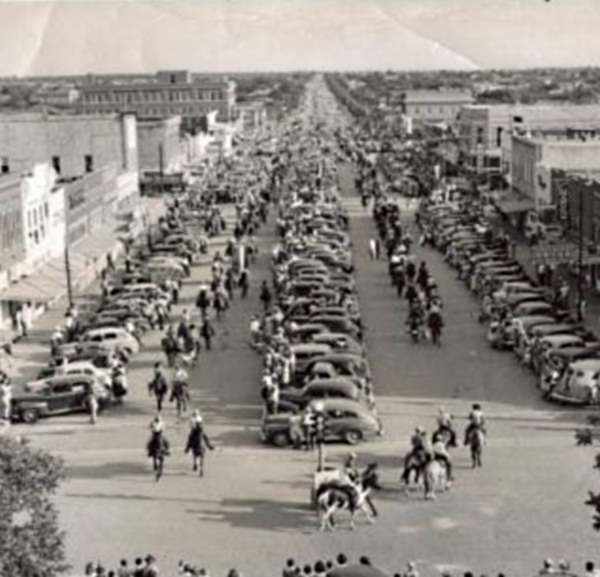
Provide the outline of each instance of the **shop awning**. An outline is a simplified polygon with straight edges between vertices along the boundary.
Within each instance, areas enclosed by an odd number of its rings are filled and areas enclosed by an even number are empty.
[[[4,301],[33,302],[38,302],[45,303],[56,299],[66,292],[66,281],[61,285],[56,281],[45,280],[39,277],[37,273],[26,278],[23,278],[0,293],[0,300]]]
[[[526,197],[521,197],[512,196],[508,197],[503,197],[492,200],[498,210],[504,214],[512,214],[531,211],[535,209],[535,203],[533,199]]]
[[[4,301],[35,302],[50,302],[65,295],[67,290],[65,263],[63,257],[58,257],[49,261],[33,273],[19,280],[0,293],[0,300]],[[83,271],[83,265],[78,258],[71,259],[71,273],[74,279]]]

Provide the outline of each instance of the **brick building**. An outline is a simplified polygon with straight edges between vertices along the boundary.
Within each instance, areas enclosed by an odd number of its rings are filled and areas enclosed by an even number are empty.
[[[236,96],[236,83],[227,78],[203,77],[184,71],[160,71],[154,75],[130,80],[115,80],[105,77],[88,76],[86,81],[79,85],[80,94],[78,109],[83,113],[135,113],[140,118],[170,117],[178,114],[182,119],[182,129],[195,133],[200,127],[206,114],[216,110],[220,121],[227,122],[233,119]]]
[[[116,164],[121,170],[137,170],[137,154],[136,121],[134,115],[51,115],[43,113],[9,113],[0,115],[0,169],[2,173],[21,173],[28,172],[34,164],[48,162],[52,165],[59,178],[78,176],[88,173],[112,163]]]

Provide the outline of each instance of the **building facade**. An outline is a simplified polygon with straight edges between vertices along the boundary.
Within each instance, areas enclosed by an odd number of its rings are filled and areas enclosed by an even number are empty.
[[[582,130],[594,132],[600,131],[600,106],[596,105],[474,105],[461,107],[458,123],[459,146],[461,162],[466,171],[473,175],[491,175],[502,174],[510,178],[511,172],[513,134],[524,135],[530,132],[555,132],[559,134],[573,132],[580,134]]]
[[[584,141],[579,137],[570,137],[566,132],[561,135],[554,133],[539,132],[526,136],[512,135],[512,143],[511,180],[513,189],[519,194],[534,200],[535,207],[539,210],[554,204],[551,181],[553,170],[558,169],[565,171],[579,171],[583,173],[600,169],[600,138],[588,138]]]
[[[233,119],[234,113],[236,89],[234,82],[226,78],[203,78],[195,77],[187,71],[162,71],[144,80],[129,81],[96,81],[92,78],[79,86],[80,94],[78,109],[83,113],[103,114],[108,113],[134,113],[140,118],[170,117],[176,115],[181,116],[183,128],[187,131],[196,131],[202,118],[209,112],[216,110],[220,121],[227,122]]]
[[[443,122],[451,124],[455,122],[457,118],[462,106],[472,104],[474,100],[471,94],[465,92],[449,90],[432,91],[426,90],[415,90],[405,92],[400,95],[400,105],[402,113],[417,122]]]
[[[18,174],[27,173],[33,165],[49,162],[59,178],[68,178],[90,173],[106,165],[115,163],[123,170],[137,171],[137,140],[135,115],[51,115],[43,113],[32,113],[28,114],[0,114],[0,172]]]
[[[182,138],[181,129],[181,118],[177,116],[168,118],[140,119],[137,124],[138,140],[139,166],[140,176],[146,171],[162,171],[168,173],[180,170],[182,162],[185,158],[185,142]]]

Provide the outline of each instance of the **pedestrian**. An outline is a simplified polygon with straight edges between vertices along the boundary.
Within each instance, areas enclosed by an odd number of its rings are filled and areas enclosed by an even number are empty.
[[[269,308],[271,303],[272,297],[271,293],[265,280],[264,279],[261,286],[259,298],[263,305],[264,312],[267,312]]]
[[[12,387],[8,378],[3,378],[0,384],[0,418],[4,421],[6,425],[9,425],[11,421]]]
[[[128,561],[125,559],[121,559],[120,563],[119,568],[117,571],[117,577],[131,577],[131,572],[128,567]]]
[[[207,350],[211,350],[211,345],[212,339],[215,334],[215,330],[210,321],[208,317],[205,317],[200,327],[200,336],[204,341],[206,351]]]
[[[162,412],[162,406],[164,398],[168,391],[168,382],[161,362],[156,362],[154,366],[154,375],[152,380],[148,384],[149,396],[155,395],[158,413]]]
[[[88,408],[90,419],[90,424],[96,424],[97,420],[99,406],[97,397],[94,390],[91,385],[88,389],[86,396],[86,403]]]
[[[198,410],[196,410],[190,422],[191,426],[184,453],[191,452],[193,457],[193,470],[198,471],[200,477],[204,477],[204,457],[206,453],[206,449],[213,451],[214,447],[205,432],[203,424],[203,420]]]
[[[240,289],[240,294],[241,298],[245,298],[247,295],[249,287],[249,271],[245,268],[243,268],[239,275],[238,281],[238,285]]]

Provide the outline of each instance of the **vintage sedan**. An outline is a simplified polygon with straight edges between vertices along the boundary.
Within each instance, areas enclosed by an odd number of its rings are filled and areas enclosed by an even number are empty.
[[[87,400],[90,390],[93,390],[102,410],[109,402],[111,394],[95,378],[85,375],[60,375],[25,385],[20,391],[17,386],[12,401],[12,414],[14,418],[29,424],[35,423],[39,418],[84,411],[88,410]]]
[[[383,434],[383,428],[380,420],[374,413],[362,404],[356,401],[344,399],[322,399],[311,402],[309,406],[313,409],[318,407],[322,409],[325,416],[325,441],[337,441],[342,440],[353,446],[361,441]],[[290,430],[290,413],[275,415],[269,415],[264,419],[261,431],[261,437],[263,441],[279,447],[285,447],[291,443]]]

